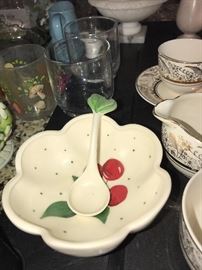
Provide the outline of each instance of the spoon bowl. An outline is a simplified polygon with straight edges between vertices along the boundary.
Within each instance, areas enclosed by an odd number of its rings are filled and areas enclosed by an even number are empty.
[[[108,204],[110,199],[110,195],[109,190],[107,186],[103,181],[101,177],[97,171],[95,170],[90,171],[86,169],[82,176],[74,183],[70,192],[69,201],[69,206],[72,211],[77,214],[88,216],[96,215],[100,213],[106,208]]]

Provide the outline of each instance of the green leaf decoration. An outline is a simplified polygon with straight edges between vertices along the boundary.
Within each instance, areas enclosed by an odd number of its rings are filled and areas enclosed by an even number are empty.
[[[45,210],[45,211],[41,218],[43,218],[51,216],[61,217],[68,218],[74,216],[75,214],[68,206],[67,202],[65,201],[58,201],[53,203]]]
[[[94,217],[98,218],[101,222],[103,222],[105,224],[110,211],[110,208],[108,207],[106,207],[104,211]]]
[[[78,178],[78,176],[72,175],[73,182],[74,180],[75,182]]]
[[[98,113],[106,114],[110,112],[115,110],[117,108],[117,104],[115,100],[111,98],[112,99],[107,99],[103,96],[98,94],[93,94],[88,98],[87,102],[92,111]]]

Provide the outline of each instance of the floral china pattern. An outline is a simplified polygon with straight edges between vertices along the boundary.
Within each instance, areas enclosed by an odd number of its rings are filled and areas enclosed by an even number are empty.
[[[181,215],[180,222],[180,231],[179,229],[180,235],[180,242],[183,253],[187,261],[187,262],[192,270],[201,270],[202,264],[202,254],[199,249],[194,242],[187,228],[184,220],[182,216]]]
[[[136,87],[137,91],[141,97],[151,104],[154,105],[162,101],[157,92],[156,89],[158,85],[161,81],[161,79],[159,71],[159,67],[157,65],[149,68],[142,72],[138,77],[136,81]]]
[[[169,131],[167,127],[164,123],[162,126],[162,141],[165,148],[168,153],[174,158],[188,168],[195,172],[202,168],[202,145],[194,146],[193,140],[191,144],[190,141],[186,140],[186,137],[181,134],[175,129],[176,132],[172,132],[170,129]]]
[[[163,77],[165,77],[165,78],[175,82],[180,82],[185,83],[183,82],[189,83],[202,82],[202,65],[201,63],[197,63],[193,64],[192,62],[192,66],[187,65],[186,67],[183,63],[181,66],[179,62],[177,65],[173,62],[174,61],[167,59],[165,59],[163,60],[160,55],[158,64],[159,66],[159,70]]]

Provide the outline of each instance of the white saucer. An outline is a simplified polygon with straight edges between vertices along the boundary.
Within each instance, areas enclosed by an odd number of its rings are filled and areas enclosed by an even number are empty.
[[[157,65],[149,68],[142,72],[138,77],[135,84],[138,93],[144,100],[153,105],[155,105],[162,101],[166,99],[172,99],[180,95],[178,93],[171,89],[166,86],[161,80],[158,67]]]
[[[2,169],[10,160],[13,154],[14,150],[14,145],[12,140],[8,140],[3,148],[0,152],[0,169]]]

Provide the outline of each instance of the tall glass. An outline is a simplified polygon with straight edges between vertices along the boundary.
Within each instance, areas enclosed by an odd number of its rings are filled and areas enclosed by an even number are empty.
[[[97,93],[106,97],[107,98],[111,98],[114,91],[112,69],[110,61],[110,45],[106,40],[95,37],[88,37],[84,36],[80,38],[76,37],[69,38],[67,43],[65,39],[50,45],[46,48],[45,56],[50,82],[56,101],[60,108],[67,114],[73,117],[81,114],[90,112],[87,102],[88,97],[93,93]]]
[[[69,35],[74,36],[78,36],[83,34],[87,34],[92,37],[92,36],[96,36],[105,39],[109,42],[110,46],[112,61],[112,65],[114,77],[115,77],[120,65],[120,46],[119,41],[118,24],[117,20],[110,18],[102,16],[94,16],[90,17],[85,17],[74,20],[69,23],[66,24],[64,28],[64,36],[68,41]]]
[[[55,108],[55,101],[49,81],[47,70],[44,58],[44,53],[45,49],[41,46],[36,44],[23,44],[10,47],[0,51],[0,87],[2,88],[11,109],[15,116],[24,120],[35,120],[50,116]]]

